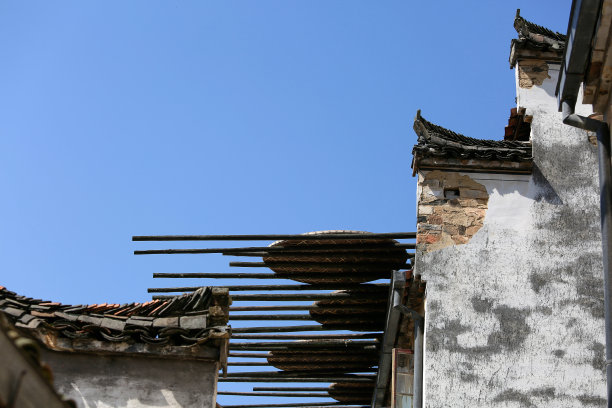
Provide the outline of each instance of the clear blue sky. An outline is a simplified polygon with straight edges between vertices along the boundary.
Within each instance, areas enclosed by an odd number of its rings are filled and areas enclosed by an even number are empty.
[[[145,288],[169,284],[152,280],[152,272],[214,272],[228,269],[227,259],[220,256],[133,256],[132,250],[170,246],[132,243],[131,235],[164,234],[296,233],[326,229],[349,229],[379,232],[415,230],[415,180],[411,177],[412,122],[417,108],[431,121],[476,138],[501,139],[514,98],[514,73],[508,66],[510,39],[517,37],[512,25],[516,7],[526,19],[565,33],[571,0],[525,1],[409,1],[405,0],[249,1],[146,1],[120,2],[98,1],[0,1],[0,185],[1,191],[0,284],[25,295],[70,303],[126,302],[150,299]]]

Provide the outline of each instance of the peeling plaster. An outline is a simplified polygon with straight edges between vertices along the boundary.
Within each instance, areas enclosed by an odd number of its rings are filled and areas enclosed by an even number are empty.
[[[438,250],[449,246],[466,244],[478,230],[482,227],[486,212],[489,195],[485,186],[472,179],[469,175],[453,172],[435,170],[428,172],[419,172],[419,192],[417,226],[417,245],[425,252]]]
[[[551,77],[548,72],[549,69],[547,61],[535,60],[531,60],[527,61],[521,61],[518,65],[519,88],[531,88],[535,85],[539,86],[542,85],[545,79],[550,79]]]
[[[533,115],[532,138],[535,165],[532,175],[519,176],[478,173],[455,173],[485,187],[488,198],[482,225],[465,244],[453,244],[432,250],[422,243],[417,246],[414,272],[427,281],[425,376],[425,408],[468,406],[473,408],[510,407],[566,408],[585,407],[604,407],[606,402],[601,244],[596,150],[588,141],[585,132],[562,125],[554,97],[555,74],[552,78],[544,78],[542,87],[520,88],[520,103]],[[448,205],[438,197],[419,211],[419,225],[425,224],[437,205]],[[420,185],[430,173],[419,175],[419,199],[424,193],[440,194],[441,187]],[[444,224],[428,224],[433,226],[421,229],[423,236],[444,232]],[[587,114],[579,105],[577,111]]]

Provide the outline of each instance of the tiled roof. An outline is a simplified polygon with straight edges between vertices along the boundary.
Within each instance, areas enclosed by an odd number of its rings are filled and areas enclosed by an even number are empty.
[[[429,122],[422,117],[419,110],[414,122],[414,129],[418,136],[418,141],[413,150],[414,158],[437,157],[442,157],[446,158],[506,161],[519,162],[532,160],[532,149],[530,143],[513,141],[482,140],[465,136]]]
[[[88,339],[106,342],[146,343],[161,345],[188,345],[199,344],[211,337],[221,337],[225,335],[227,318],[219,320],[216,313],[217,327],[211,324],[210,308],[215,304],[212,288],[203,287],[191,293],[163,300],[155,300],[142,303],[118,304],[98,304],[73,306],[21,296],[0,286],[0,309],[13,323],[17,327],[35,332],[52,331],[59,337],[74,339]]]
[[[553,32],[552,30],[528,21],[521,16],[520,15],[520,8],[517,12],[514,22],[514,26],[521,39],[526,38],[537,39],[538,35],[546,38],[552,40],[565,44],[567,37],[559,32]]]
[[[562,34],[533,23],[526,20],[520,16],[520,10],[517,10],[516,16],[514,22],[514,27],[518,34],[519,39],[512,39],[511,44],[510,64],[512,68],[516,62],[517,57],[520,55],[524,58],[534,58],[552,61],[561,61],[566,43],[566,36]]]

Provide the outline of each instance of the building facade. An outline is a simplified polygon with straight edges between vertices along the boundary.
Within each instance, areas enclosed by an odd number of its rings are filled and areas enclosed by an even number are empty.
[[[219,369],[225,369],[229,333],[227,325],[229,298],[227,290],[220,288],[201,288],[192,293],[163,300],[121,305],[110,304],[70,306],[21,296],[0,287],[0,310],[17,329],[37,340],[41,346],[40,360],[49,366],[55,390],[63,397],[74,401],[79,408],[96,407],[127,407],[131,408],[158,407],[214,407],[216,403],[216,388]]]
[[[516,74],[517,104],[511,115],[504,140],[483,140],[470,138],[433,124],[417,114],[414,127],[419,138],[414,150],[413,169],[418,178],[418,217],[415,273],[427,282],[424,371],[424,406],[432,408],[458,406],[483,407],[598,407],[606,404],[602,265],[597,168],[597,150],[591,133],[564,125],[557,108],[555,89],[566,41],[564,36],[526,21],[518,13],[514,23],[519,38],[512,41],[510,63]],[[580,105],[576,109],[587,116],[590,112],[590,107]]]

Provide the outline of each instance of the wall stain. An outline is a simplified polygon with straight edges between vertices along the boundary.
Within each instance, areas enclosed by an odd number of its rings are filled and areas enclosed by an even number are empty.
[[[500,393],[494,397],[493,402],[518,402],[521,407],[536,407],[532,402],[529,395],[520,391],[513,389],[507,389]]]
[[[606,367],[605,366],[605,345],[601,343],[597,342],[593,342],[589,348],[593,353],[593,358],[590,363],[593,368],[597,370],[604,371]]]
[[[493,300],[487,298],[483,298],[476,296],[475,296],[471,298],[471,302],[474,310],[479,313],[486,313],[491,312],[491,311],[493,304]]]
[[[515,350],[520,349],[528,336],[532,330],[526,322],[526,318],[531,312],[527,309],[520,309],[507,306],[498,306],[492,310],[500,322],[500,330],[489,335],[488,344],[491,348],[500,347],[510,350]]]
[[[605,406],[605,405],[607,401],[605,398],[587,395],[581,395],[576,397],[580,402],[583,406]]]
[[[566,352],[566,351],[559,349],[557,349],[553,351],[553,355],[558,358],[563,358],[565,356]]]

